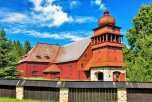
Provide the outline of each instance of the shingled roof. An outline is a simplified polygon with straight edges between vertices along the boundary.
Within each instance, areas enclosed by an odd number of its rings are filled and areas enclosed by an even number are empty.
[[[58,63],[71,61],[78,60],[85,51],[89,45],[91,41],[89,38],[85,38],[87,39],[80,40],[76,42],[63,46],[62,47],[59,52],[58,57],[57,55],[56,62]]]
[[[45,44],[39,43],[35,46],[24,56],[23,57],[19,62],[19,63],[24,62],[44,62],[59,63],[71,61],[78,60],[87,48],[89,45],[91,41],[90,38],[85,38],[87,39],[80,40],[76,42],[73,42],[73,43],[62,46],[47,44]]]
[[[39,43],[35,46],[24,56],[22,58],[19,62],[19,63],[28,61],[29,62],[54,62],[55,61],[55,57],[56,57],[61,46],[55,45],[45,44]]]

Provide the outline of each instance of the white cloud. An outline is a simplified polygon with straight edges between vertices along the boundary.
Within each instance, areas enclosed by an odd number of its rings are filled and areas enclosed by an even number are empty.
[[[64,12],[61,6],[59,6],[52,3],[56,0],[30,0],[33,4],[34,6],[32,14],[33,19],[39,23],[40,24],[44,26],[48,26],[50,27],[57,26],[57,27],[61,25],[66,22],[72,22],[73,20],[73,18],[72,17],[67,14],[69,13]]]
[[[1,18],[1,22],[14,23],[19,23],[17,22],[21,23],[24,23],[29,21],[30,19],[25,15],[21,13],[11,12],[5,12],[5,15],[4,13],[2,20]],[[2,15],[1,14],[1,16],[2,16]]]
[[[67,31],[54,33],[46,32],[42,32],[34,30],[24,28],[24,30],[22,26],[20,27],[19,25],[18,27],[14,27],[12,28],[6,29],[7,33],[14,34],[20,34],[22,33],[26,35],[31,36],[38,38],[44,38],[55,39],[59,40],[68,39],[72,41],[77,41],[83,39],[91,35],[93,33],[91,32],[82,30],[72,31]],[[84,37],[85,35],[86,37]]]
[[[65,22],[72,23],[83,23],[94,22],[95,20],[95,18],[87,16],[82,16],[84,17],[78,16],[72,17],[72,16],[65,12],[64,12],[62,7],[53,3],[57,0],[29,0],[33,5],[33,7],[27,12],[26,13],[22,12],[22,13],[9,10],[6,10],[0,9],[0,22],[7,26],[7,33],[12,34],[23,34],[39,38],[43,38],[60,39],[68,39],[72,41],[76,41],[84,38],[84,36],[88,37],[88,34],[90,37],[90,32],[88,31],[67,31],[55,33],[44,31],[42,32],[35,29],[38,29],[33,27],[38,26],[41,30],[41,26],[46,27],[57,27],[65,23]],[[73,5],[77,5],[75,4],[73,3]],[[43,27],[42,29],[44,29]]]
[[[70,7],[71,9],[77,7],[75,6],[81,5],[81,2],[78,0],[71,0],[70,5]]]
[[[102,3],[102,0],[92,0],[91,3],[91,4],[99,6],[99,9],[104,10],[105,9],[105,5]]]
[[[20,24],[24,24],[33,26],[37,25],[45,27],[58,27],[67,22],[70,23],[86,23],[95,21],[95,18],[86,16],[82,17],[81,16],[73,17],[68,14],[69,13],[64,12],[62,7],[58,5],[54,4],[54,1],[58,1],[56,0],[29,0],[33,5],[33,6],[29,12],[26,12],[26,14],[23,13],[15,12],[0,9],[0,22],[7,23],[12,23],[16,24],[16,23]],[[73,0],[70,5],[72,6],[80,4],[78,0]],[[5,12],[5,16],[4,14]]]
[[[77,5],[77,0],[72,0],[70,3],[70,8],[72,8]]]
[[[27,34],[35,37],[42,38],[48,38],[62,40],[60,39],[64,40],[62,39],[68,39],[72,41],[77,41],[82,39],[85,38],[77,35],[74,35],[73,32],[64,32],[52,33],[52,34],[48,32],[40,32],[32,30],[30,31],[26,31]]]
[[[96,21],[95,18],[91,17],[77,17],[77,19],[76,17],[74,21],[77,23],[92,22]]]
[[[57,34],[51,34],[47,32],[42,32],[42,33],[34,30],[30,30],[28,31],[24,31],[24,33],[27,33],[25,34],[30,35],[34,37],[41,38],[47,38],[60,39],[60,36]]]
[[[66,33],[68,32],[62,34],[61,32],[63,38],[67,39],[71,39],[73,41],[77,41],[85,38],[82,38],[84,37],[78,36],[71,34],[71,32]]]

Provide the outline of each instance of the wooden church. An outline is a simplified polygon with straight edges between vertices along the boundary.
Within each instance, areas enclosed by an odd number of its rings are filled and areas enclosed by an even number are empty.
[[[20,72],[19,71],[19,76],[23,78],[33,78],[42,77],[48,79],[59,80],[89,80],[98,81],[96,80],[105,81],[125,81],[126,79],[126,72],[124,69],[125,65],[123,60],[123,56],[122,49],[124,47],[123,42],[123,36],[120,32],[121,27],[116,26],[116,22],[114,18],[109,14],[108,10],[105,10],[103,16],[99,19],[98,23],[98,27],[94,29],[94,33],[91,38],[88,38],[62,46],[47,44],[39,43],[35,46],[24,56],[22,58],[19,62],[17,68]]]

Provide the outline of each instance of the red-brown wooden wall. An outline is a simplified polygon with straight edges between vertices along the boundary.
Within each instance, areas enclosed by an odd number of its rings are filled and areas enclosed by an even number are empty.
[[[36,77],[43,77],[43,71],[46,67],[47,68],[49,63],[35,62],[23,62],[25,63],[20,63],[17,67],[17,69],[21,71],[21,75],[25,78]],[[34,71],[38,71],[38,74],[36,75],[32,75],[33,70]]]

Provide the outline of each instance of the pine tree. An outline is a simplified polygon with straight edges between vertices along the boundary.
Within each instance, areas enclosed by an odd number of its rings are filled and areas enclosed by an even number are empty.
[[[24,49],[22,44],[18,41],[14,41],[13,44],[13,49],[14,53],[16,56],[16,61],[18,62],[24,54]]]
[[[12,42],[6,38],[6,32],[4,30],[4,28],[3,28],[0,34],[0,78],[15,78],[16,76],[17,71],[16,68],[16,62],[13,60],[17,57],[15,57],[13,52],[12,50],[13,46],[12,48]]]
[[[0,70],[4,65],[5,67],[8,63],[8,62],[7,54],[9,53],[7,53],[9,49],[7,45],[8,45],[7,39],[6,38],[6,34],[4,30],[4,28],[2,28],[2,30],[0,34]]]
[[[128,30],[126,36],[128,40],[128,42],[130,46],[130,48],[126,48],[124,49],[125,61],[127,65],[126,70],[127,68],[127,75],[129,80],[132,81],[152,81],[152,4],[148,4],[150,5],[142,5],[142,6],[139,11],[137,16],[134,17],[133,22],[133,27]]]
[[[32,47],[31,46],[31,45],[29,41],[25,41],[24,46],[24,50],[25,54],[29,52],[29,49],[30,51]]]

